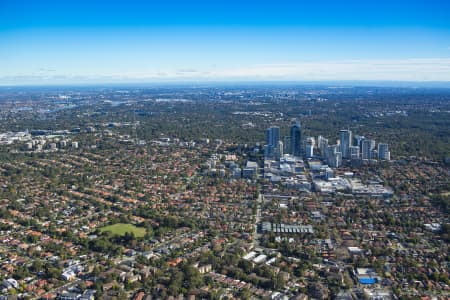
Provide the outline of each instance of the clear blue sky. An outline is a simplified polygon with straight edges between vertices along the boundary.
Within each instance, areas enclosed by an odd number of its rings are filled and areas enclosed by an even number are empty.
[[[94,1],[0,0],[0,84],[31,84],[115,82],[254,80],[375,80],[450,81],[450,1],[440,0],[380,1],[242,1]]]

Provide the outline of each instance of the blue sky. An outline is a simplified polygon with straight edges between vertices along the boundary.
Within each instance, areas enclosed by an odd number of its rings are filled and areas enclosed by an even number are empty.
[[[0,0],[0,84],[45,84],[121,82],[277,80],[319,81],[324,80],[388,80],[411,81],[450,81],[450,3],[446,1],[299,1],[100,1],[48,1]]]

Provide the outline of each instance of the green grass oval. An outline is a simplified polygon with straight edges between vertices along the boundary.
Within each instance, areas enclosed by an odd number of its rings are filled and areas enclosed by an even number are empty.
[[[116,223],[118,224],[109,225],[102,228],[100,228],[100,232],[104,232],[109,231],[113,234],[121,236],[124,236],[126,232],[130,233],[134,233],[135,238],[136,237],[144,237],[145,233],[145,228],[141,227],[136,227],[136,226],[132,224],[120,223]]]

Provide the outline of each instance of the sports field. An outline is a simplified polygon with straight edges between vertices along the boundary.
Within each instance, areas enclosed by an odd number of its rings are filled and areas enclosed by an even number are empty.
[[[109,231],[117,235],[124,236],[126,232],[130,233],[134,233],[135,238],[136,237],[143,237],[145,234],[145,228],[139,227],[134,226],[136,225],[131,224],[121,223],[117,223],[117,224],[106,226],[100,229],[100,233],[101,232]]]

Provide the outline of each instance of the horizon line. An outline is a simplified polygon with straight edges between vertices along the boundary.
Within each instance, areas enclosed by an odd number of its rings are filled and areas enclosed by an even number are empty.
[[[130,81],[106,82],[75,82],[69,83],[65,82],[45,83],[34,83],[0,84],[0,89],[31,88],[72,87],[111,87],[116,86],[127,87],[143,87],[147,86],[152,87],[158,86],[183,87],[187,85],[201,85],[213,87],[216,86],[226,86],[233,85],[240,86],[244,85],[257,86],[259,85],[264,86],[270,85],[277,86],[293,86],[297,85],[304,86],[325,86],[329,87],[335,85],[341,85],[339,87],[380,87],[403,88],[441,88],[450,89],[450,81],[429,81],[383,80],[263,80],[230,80],[198,81],[194,80],[178,81]]]

